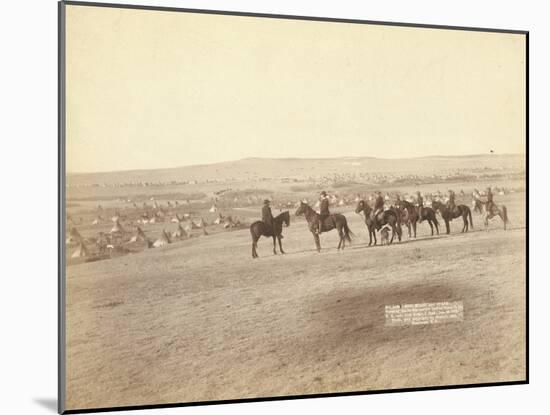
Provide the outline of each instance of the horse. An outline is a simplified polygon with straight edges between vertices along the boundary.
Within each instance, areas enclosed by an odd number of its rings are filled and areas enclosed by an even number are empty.
[[[389,244],[391,244],[396,234],[397,234],[399,242],[402,236],[401,221],[401,215],[393,209],[390,209],[378,214],[378,220],[380,227],[382,227],[387,224],[392,228],[392,235]],[[374,238],[374,245],[377,244],[376,234],[377,224],[375,218],[372,217],[372,209],[365,200],[360,200],[355,210],[358,215],[362,210],[365,217],[365,221],[369,234],[369,246],[372,246],[372,241]]]
[[[283,255],[285,253],[283,249],[281,241],[282,237],[282,227],[284,223],[288,227],[290,224],[290,215],[288,211],[285,211],[273,218],[273,228],[262,221],[256,221],[250,225],[250,231],[252,239],[252,258],[259,258],[256,250],[258,241],[261,236],[272,237],[273,239],[273,252],[276,256],[276,240],[278,240],[280,251]]]
[[[408,229],[408,235],[411,239],[411,226],[414,233],[414,238],[416,238],[416,231],[417,223],[421,220],[427,220],[428,223],[431,229],[431,235],[434,236],[434,224],[436,229],[437,235],[439,235],[439,224],[437,220],[435,212],[432,208],[428,207],[422,207],[422,218],[420,218],[419,211],[413,204],[405,200],[398,201],[398,207],[402,210],[403,214],[403,219]]]
[[[346,248],[345,247],[346,240],[351,244],[351,237],[354,235],[349,228],[345,216],[341,214],[335,213],[323,219],[321,230],[321,232],[327,232],[334,229],[337,229],[339,236],[338,250]],[[315,242],[317,251],[320,252],[321,250],[319,234],[316,231],[317,226],[316,225],[320,219],[320,215],[305,202],[300,202],[299,208],[295,211],[296,216],[304,215]]]
[[[485,230],[488,231],[489,220],[497,216],[499,216],[503,222],[503,226],[505,231],[507,229],[507,225],[509,222],[507,214],[507,209],[505,205],[501,205],[499,208],[494,202],[489,212],[487,206],[487,202],[479,200],[481,207],[481,211],[482,217],[484,222]]]
[[[483,206],[484,202],[481,200],[477,198],[474,198],[472,201],[473,211],[478,213],[481,214],[483,213]]]
[[[473,230],[474,227],[472,219],[472,215],[471,211],[469,207],[465,205],[456,205],[454,209],[451,210],[447,205],[439,201],[433,201],[432,204],[434,210],[439,212],[445,222],[446,228],[446,234],[450,234],[450,221],[461,216],[463,220],[463,227],[461,233],[468,232],[470,225]],[[467,223],[469,218],[469,224]]]

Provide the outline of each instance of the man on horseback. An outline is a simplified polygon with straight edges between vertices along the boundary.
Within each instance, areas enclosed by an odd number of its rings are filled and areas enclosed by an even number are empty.
[[[454,214],[456,209],[456,205],[455,200],[456,195],[454,191],[450,189],[449,188],[448,194],[449,192],[448,208],[450,212]]]
[[[262,222],[268,226],[272,233],[274,232],[273,223],[274,218],[273,217],[270,206],[270,200],[266,199],[262,208]]]
[[[423,198],[420,191],[417,191],[416,194],[416,201],[418,209],[419,222],[420,224],[423,220]]]
[[[322,191],[320,195],[320,209],[318,222],[316,228],[316,233],[319,234],[322,232],[322,226],[323,222],[326,218],[330,216],[329,205],[329,199],[326,192]]]
[[[384,204],[385,202],[381,192],[379,191],[378,191],[376,192],[377,196],[375,202],[375,204],[372,218],[376,226],[377,231],[378,230],[380,229],[380,225],[376,218],[384,209]]]

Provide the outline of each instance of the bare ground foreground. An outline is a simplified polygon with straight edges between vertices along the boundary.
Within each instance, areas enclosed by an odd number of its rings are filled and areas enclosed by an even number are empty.
[[[67,409],[71,409],[292,395],[521,380],[525,379],[525,332],[526,237],[523,191],[507,200],[511,225],[507,231],[494,219],[489,232],[482,231],[480,216],[474,213],[475,231],[460,235],[461,223],[454,221],[451,236],[428,237],[428,224],[420,224],[418,239],[381,247],[366,247],[367,233],[361,217],[349,209],[343,210],[355,235],[353,244],[341,252],[336,251],[337,233],[322,234],[323,253],[317,253],[305,222],[292,215],[291,227],[284,229],[286,255],[272,255],[270,238],[259,240],[259,260],[250,259],[250,235],[247,229],[198,238],[104,261],[78,264],[67,268]],[[385,305],[463,300],[464,321],[418,326],[395,327],[385,326]]]

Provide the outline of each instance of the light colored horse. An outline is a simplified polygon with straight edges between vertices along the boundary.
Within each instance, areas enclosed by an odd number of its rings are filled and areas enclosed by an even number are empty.
[[[491,209],[487,209],[487,201],[479,201],[481,204],[481,212],[486,231],[488,231],[489,221],[496,216],[500,217],[503,222],[504,231],[506,228],[509,222],[507,213],[507,209],[505,205],[498,206],[498,205],[494,203]]]

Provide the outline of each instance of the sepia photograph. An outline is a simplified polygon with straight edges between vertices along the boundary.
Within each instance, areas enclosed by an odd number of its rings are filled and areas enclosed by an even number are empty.
[[[369,22],[363,21],[90,4],[68,1],[59,3],[60,45],[61,264],[60,283],[60,411],[70,411],[321,396],[527,382],[528,186],[527,83],[528,33],[520,31]]]

